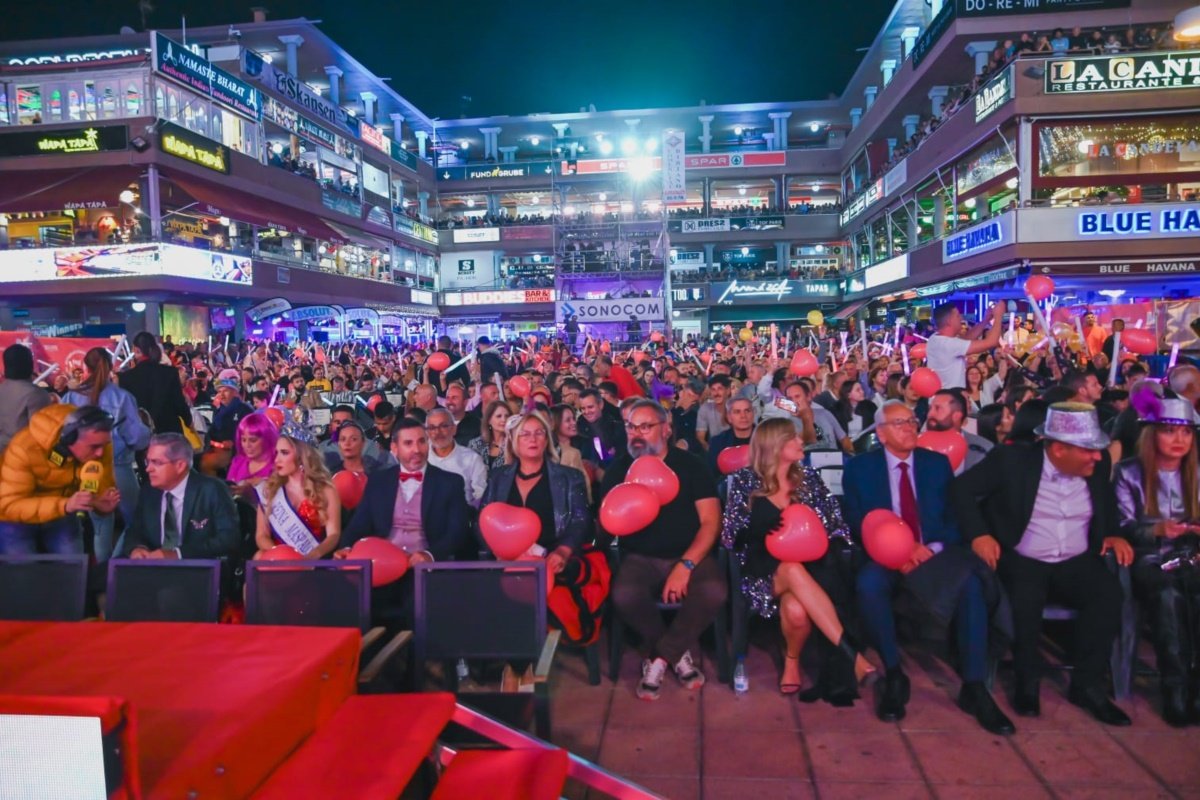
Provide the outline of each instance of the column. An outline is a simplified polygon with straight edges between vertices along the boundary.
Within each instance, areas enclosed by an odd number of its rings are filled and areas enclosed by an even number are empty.
[[[773,121],[775,137],[779,150],[786,150],[788,147],[788,133],[787,124],[792,112],[773,112],[768,114],[769,118]]]
[[[498,216],[500,212],[500,206],[498,198],[495,194],[490,192],[485,195],[488,214],[492,216]]]
[[[419,130],[414,132],[418,142],[418,151],[419,157],[423,159],[427,158],[427,147],[428,131]]]
[[[887,148],[887,153],[889,161],[893,157],[897,144],[897,138],[889,138],[886,140]]]
[[[501,161],[504,163],[515,163],[515,154],[518,148],[515,146],[506,146],[504,147],[499,147],[498,149],[501,155]]]
[[[861,121],[861,117],[863,112],[862,108],[856,108],[851,108],[849,113],[851,124],[851,131],[857,128]]]
[[[161,337],[161,305],[159,302],[145,301],[144,320],[141,329],[146,331],[157,337]]]
[[[710,243],[703,245],[706,265],[710,271],[714,268],[715,245]]]
[[[392,113],[389,115],[392,122],[392,137],[399,145],[403,139],[403,130],[404,116],[398,113]]]
[[[783,175],[772,179],[774,192],[774,207],[776,211],[782,212],[786,212],[788,203],[787,182],[787,175]]]
[[[702,182],[702,209],[704,216],[708,216],[711,212],[711,178],[704,178]]]
[[[147,192],[144,198],[144,212],[148,214],[150,223],[150,235],[152,241],[160,241],[162,237],[162,220],[158,166],[152,163],[148,165],[146,182]]]
[[[556,134],[556,140],[561,140],[566,138],[568,128],[570,123],[560,122],[551,124]],[[558,146],[558,142],[556,141],[555,146]],[[560,155],[559,153],[555,153],[555,155]]]
[[[297,77],[297,53],[298,47],[304,43],[303,37],[299,35],[287,35],[278,37],[279,41],[286,46],[286,66],[288,74],[293,77]]]
[[[768,151],[774,151],[777,149],[776,144],[776,137],[775,133],[764,133],[763,138],[766,144]]]
[[[428,200],[430,195],[428,191],[419,191],[417,195],[418,199],[418,205],[419,215],[423,218],[428,218]]]
[[[864,104],[866,109],[869,110],[873,105],[876,99],[878,92],[878,86],[868,86],[863,89],[864,97]]]
[[[714,115],[703,115],[698,118],[702,126],[702,133],[700,137],[703,153],[709,153],[710,151],[712,136],[710,130],[710,125],[714,119]]]
[[[907,217],[907,233],[908,247],[910,250],[915,248],[918,243],[919,233],[918,216],[920,212],[920,205],[915,201],[911,204],[905,204],[905,207],[908,212]]]
[[[904,127],[905,135],[905,142],[909,141],[916,133],[920,120],[919,115],[908,115],[902,118],[902,123]]]
[[[939,118],[942,114],[946,97],[947,97],[950,87],[943,85],[931,87],[928,93],[928,97],[931,102],[931,113],[934,118]]]
[[[946,224],[946,212],[945,199],[940,193],[934,198],[933,221],[933,235],[935,239],[941,237],[945,230]]]
[[[790,269],[790,242],[775,242],[776,251],[777,271],[782,276],[787,276]]]
[[[902,46],[902,58],[907,59],[911,54],[915,46],[916,39],[919,37],[921,30],[918,26],[908,26],[903,29],[900,35]]]
[[[364,107],[366,121],[371,125],[375,125],[376,121],[376,108],[377,96],[372,92],[361,92],[359,96],[363,103]]]
[[[344,73],[338,66],[325,66],[324,70],[328,76],[330,85],[329,94],[332,103],[336,105],[340,105],[340,79]]]
[[[889,84],[894,76],[897,63],[895,59],[883,59],[880,64],[882,83],[885,86]]]
[[[974,59],[975,65],[975,74],[978,75],[982,73],[988,62],[992,53],[998,45],[995,40],[990,41],[982,40],[968,43],[965,48],[965,52]]]
[[[498,135],[501,130],[501,127],[488,127],[479,129],[484,136],[484,159],[494,158],[498,158],[497,146],[498,142]]]
[[[0,213],[0,249],[7,249],[10,243],[9,230],[9,216]]]
[[[1033,192],[1032,178],[1035,153],[1032,136],[1032,124],[1027,117],[1022,117],[1019,127],[1017,147],[1018,165],[1018,206],[1023,207],[1031,200]]]

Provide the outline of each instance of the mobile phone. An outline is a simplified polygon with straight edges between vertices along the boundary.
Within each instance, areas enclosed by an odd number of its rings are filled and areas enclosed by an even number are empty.
[[[791,400],[784,398],[778,398],[774,401],[776,406],[791,413],[796,413],[799,407]]]

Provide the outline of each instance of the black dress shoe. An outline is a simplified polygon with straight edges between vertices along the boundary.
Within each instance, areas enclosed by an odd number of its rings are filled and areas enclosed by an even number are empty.
[[[894,722],[902,720],[906,714],[905,704],[910,700],[910,681],[901,669],[896,668],[889,671],[877,687],[876,704],[876,712],[879,719],[886,722]]]
[[[984,730],[997,735],[1010,735],[1016,732],[1014,724],[1001,710],[983,684],[979,682],[963,683],[958,700],[959,707],[965,712],[974,716]]]
[[[1022,717],[1040,717],[1040,695],[1038,681],[1024,681],[1018,680],[1014,693],[1012,706],[1016,714]]]
[[[1071,703],[1087,711],[1097,720],[1104,724],[1121,727],[1130,726],[1132,721],[1121,709],[1111,702],[1101,689],[1091,687],[1084,689],[1079,689],[1072,687],[1068,694],[1068,698]]]
[[[1175,686],[1170,687],[1164,686],[1162,690],[1163,702],[1163,720],[1173,727],[1185,727],[1191,722],[1187,699],[1187,693],[1185,687]]]

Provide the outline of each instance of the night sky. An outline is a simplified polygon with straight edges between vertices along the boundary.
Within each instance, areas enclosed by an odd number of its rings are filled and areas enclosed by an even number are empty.
[[[859,63],[857,48],[869,46],[893,5],[893,0],[772,0],[607,0],[603,2],[514,2],[503,0],[447,0],[417,3],[406,0],[152,0],[146,27],[177,28],[184,14],[190,27],[249,22],[251,5],[266,5],[271,19],[300,17],[323,20],[322,29],[375,73],[393,78],[391,86],[434,118],[575,111],[591,103],[599,110],[728,103],[820,99],[840,92]],[[55,5],[16,0],[6,6],[0,39],[31,39],[118,31],[122,24],[141,29],[138,0],[73,0]]]

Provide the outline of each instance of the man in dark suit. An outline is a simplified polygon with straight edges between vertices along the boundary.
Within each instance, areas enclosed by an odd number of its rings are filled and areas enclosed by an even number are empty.
[[[128,523],[119,552],[125,557],[137,559],[212,559],[236,555],[240,538],[238,515],[231,494],[222,481],[203,475],[192,468],[193,449],[181,433],[167,433],[153,436],[147,453],[146,467],[151,487],[141,491],[133,517]]]
[[[381,469],[369,476],[363,497],[342,534],[342,548],[335,552],[335,558],[346,558],[352,545],[361,538],[374,536],[387,539],[408,553],[411,564],[452,560],[460,557],[472,542],[464,482],[461,476],[440,469],[428,463],[429,442],[425,428],[416,420],[406,417],[397,420],[392,436],[392,453],[400,466]],[[410,572],[398,582],[376,589],[372,596],[372,614],[382,621],[411,622],[412,580]]]
[[[1034,431],[1045,440],[1042,447],[997,447],[978,465],[961,476],[951,495],[965,538],[988,565],[997,570],[1013,604],[1016,687],[1013,707],[1022,717],[1040,714],[1039,686],[1041,663],[1038,647],[1044,608],[1049,598],[1066,603],[1080,613],[1075,624],[1075,665],[1068,699],[1108,725],[1129,726],[1130,718],[1110,701],[1103,685],[1108,657],[1120,626],[1122,594],[1117,577],[1107,568],[1101,556],[1112,550],[1121,566],[1133,563],[1132,547],[1120,534],[1115,494],[1109,482],[1111,467],[1106,451],[1110,438],[1101,432],[1096,412],[1089,404],[1061,403],[1050,406],[1045,424]]]
[[[988,572],[964,547],[946,498],[954,475],[945,455],[917,447],[918,420],[910,408],[901,401],[888,401],[876,413],[877,434],[883,447],[849,460],[843,478],[847,519],[856,535],[861,536],[863,518],[871,511],[884,508],[898,515],[910,526],[916,539],[909,562],[895,571],[870,560],[857,575],[857,594],[868,637],[884,662],[886,673],[875,709],[882,721],[902,720],[910,693],[909,680],[901,668],[892,599],[901,584],[920,599],[931,613],[953,623],[960,657],[961,688],[958,703],[965,712],[973,715],[984,729],[997,734],[1013,734],[1015,727],[994,702],[984,683],[988,672],[989,599],[978,572]]]
[[[133,395],[138,405],[149,413],[157,433],[182,432],[180,420],[190,424],[191,412],[184,397],[178,372],[175,368],[161,363],[162,352],[153,335],[143,330],[133,338],[133,347],[137,357],[135,367],[119,374],[119,386]]]

